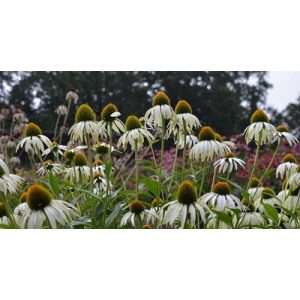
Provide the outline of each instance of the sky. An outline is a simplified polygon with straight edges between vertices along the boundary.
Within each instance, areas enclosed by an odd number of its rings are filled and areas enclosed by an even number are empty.
[[[273,84],[273,88],[269,89],[267,99],[267,104],[276,108],[281,111],[286,107],[289,102],[295,102],[300,94],[300,71],[292,72],[279,71],[277,72],[269,72],[268,77],[269,75],[269,82]]]

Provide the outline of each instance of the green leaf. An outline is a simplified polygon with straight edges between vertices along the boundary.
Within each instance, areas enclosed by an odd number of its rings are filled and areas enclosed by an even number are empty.
[[[162,189],[163,185],[158,182],[147,177],[144,177],[143,182],[147,187],[152,194],[156,195],[158,191]]]
[[[49,175],[49,182],[52,189],[55,195],[58,196],[59,194],[59,186],[57,181],[56,178],[50,170]]]
[[[247,200],[251,199],[250,198],[250,194],[248,192],[242,191],[241,192],[241,196]]]
[[[263,203],[263,205],[266,211],[267,215],[269,215],[274,222],[277,223],[278,223],[279,219],[278,213],[276,209],[271,205],[266,203]]]
[[[119,214],[122,208],[122,204],[120,201],[116,206],[115,208],[107,218],[106,217],[105,223],[105,227],[108,228],[114,220]]]
[[[232,217],[229,215],[223,212],[215,210],[211,210],[215,213],[216,213],[220,221],[224,222],[226,224],[231,227],[233,227],[232,221]]]

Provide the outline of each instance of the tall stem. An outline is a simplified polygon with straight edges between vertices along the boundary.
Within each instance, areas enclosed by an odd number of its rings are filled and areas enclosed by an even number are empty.
[[[175,154],[172,170],[171,177],[168,189],[168,194],[170,190],[172,185],[175,171],[177,160],[178,155],[179,141],[179,128],[177,128],[176,139],[176,143]]]
[[[185,168],[186,152],[186,134],[187,136],[186,123],[184,119],[183,120],[183,125],[184,133],[183,131],[184,137],[183,152],[183,167],[182,176],[182,180],[184,180],[185,174]]]
[[[159,183],[162,184],[162,172],[163,168],[164,154],[164,146],[165,130],[165,121],[163,116],[161,112],[162,125],[162,129],[161,146],[161,154],[160,161],[159,178]],[[161,191],[161,189],[158,194],[158,198],[160,195],[159,195]]]
[[[90,192],[93,192],[93,167],[92,158],[91,143],[90,139],[89,134],[86,134],[86,141],[88,153],[88,158],[90,169]]]
[[[64,133],[65,128],[69,114],[72,100],[70,100],[68,101],[67,114],[65,116],[62,128],[63,129],[60,133],[59,145],[60,143],[61,145],[63,135]]]
[[[261,142],[261,134],[260,136],[257,147],[256,152],[254,163],[252,167],[251,173],[249,179],[246,190],[247,192],[250,186],[251,181],[253,177],[254,173],[257,163],[260,149],[261,145],[260,146]]]
[[[135,142],[135,168],[136,184],[136,199],[138,199],[138,143],[136,139]]]
[[[213,188],[215,184],[216,175],[217,171],[217,167],[215,167],[214,170],[212,183],[211,188],[211,193],[213,190]]]
[[[54,133],[53,140],[56,141],[57,130],[59,122],[61,115],[62,114],[58,114],[57,120],[56,121]]]
[[[199,193],[199,196],[201,196],[203,187],[204,181],[206,170],[207,163],[206,160],[203,164],[203,170],[201,182]]]

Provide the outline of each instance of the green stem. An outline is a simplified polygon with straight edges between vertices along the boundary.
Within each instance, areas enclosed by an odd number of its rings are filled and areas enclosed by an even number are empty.
[[[203,170],[201,182],[199,193],[199,196],[201,196],[204,183],[204,181],[206,170],[207,163],[206,160],[203,164]]]
[[[92,154],[91,143],[89,135],[87,133],[86,137],[86,141],[88,153],[88,158],[90,170],[90,192],[93,192],[93,171]]]
[[[70,100],[68,101],[67,114],[65,116],[62,128],[63,129],[60,133],[59,145],[60,143],[61,145],[63,135],[64,133],[65,128],[69,114],[72,100]]]
[[[185,168],[186,152],[186,134],[187,136],[186,123],[184,119],[183,119],[184,137],[183,152],[183,167],[182,176],[182,180],[184,180],[185,174]]]
[[[170,183],[168,189],[168,195],[171,188],[173,181],[175,171],[177,160],[178,155],[179,141],[179,128],[177,128],[177,135],[176,133],[177,138],[175,151],[175,155],[173,164],[171,176]]]
[[[163,116],[161,112],[162,124],[162,129],[161,146],[161,152],[160,161],[159,178],[159,183],[162,184],[162,172],[163,168],[164,154],[164,146],[165,130],[165,121]],[[160,191],[158,193],[158,197],[160,196],[161,190],[160,188]]]
[[[136,199],[138,199],[138,143],[136,139],[135,142],[135,167],[136,183]]]
[[[11,207],[8,202],[5,194],[4,193],[0,193],[2,194],[2,198],[6,209],[7,211],[7,216],[9,220],[11,225],[12,225],[14,229],[19,227],[17,226],[19,225],[17,225],[13,215],[13,212]]]
[[[53,140],[56,141],[57,130],[59,122],[61,116],[59,113],[58,115],[55,126],[54,135]]]

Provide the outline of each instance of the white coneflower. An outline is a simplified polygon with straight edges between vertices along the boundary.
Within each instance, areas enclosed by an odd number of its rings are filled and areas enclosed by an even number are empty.
[[[219,142],[224,144],[230,148],[230,149],[235,150],[237,149],[237,145],[234,142],[230,141],[223,141],[223,140],[222,136],[219,133],[215,133],[215,140]]]
[[[114,151],[118,152],[112,145],[110,148],[110,145],[104,142],[99,142],[101,143],[97,143],[93,145],[93,150],[101,157],[105,156],[106,155],[109,153],[109,148],[111,151],[111,153],[116,152]]]
[[[126,225],[129,220],[131,224],[134,227],[136,227],[136,223],[139,222],[142,227],[142,222],[148,218],[149,214],[155,217],[157,215],[152,211],[145,209],[145,208],[144,204],[140,201],[136,199],[132,201],[130,205],[126,207],[126,208],[130,207],[129,208],[130,211],[125,214],[122,218],[120,223],[120,227]]]
[[[213,215],[210,215],[206,225],[207,230],[208,229],[231,229],[231,227],[227,224],[221,220],[216,216],[212,214]]]
[[[75,154],[74,161],[74,166],[70,167],[66,169],[66,178],[70,180],[70,181],[74,183],[74,182],[78,183],[82,181],[87,182],[90,178],[90,168],[87,166],[88,162],[86,157],[84,153],[80,152],[76,152]]]
[[[74,101],[75,105],[79,99],[79,97],[77,93],[73,91],[69,91],[66,95],[65,99],[69,102],[72,101]]]
[[[69,134],[72,142],[80,141],[81,142],[86,141],[84,140],[88,137],[86,136],[91,136],[95,139],[96,139],[97,131],[97,127],[96,116],[92,108],[87,104],[82,104],[77,110],[75,116],[75,123],[70,129],[68,134]]]
[[[107,181],[104,177],[102,173],[98,172],[97,171],[94,175],[94,182],[93,180],[94,186],[94,193],[96,194],[100,194],[102,192],[106,191],[107,187]],[[112,187],[111,183],[110,186],[111,187]]]
[[[103,161],[99,159],[97,160],[95,160],[93,164],[93,172],[96,173],[101,173],[103,176],[105,173],[105,165]]]
[[[273,135],[273,142],[277,142],[276,141],[279,143],[283,138],[285,138],[290,146],[292,146],[298,143],[299,143],[299,141],[295,136],[288,132],[288,127],[284,125],[280,125],[276,127],[276,130],[274,134]]]
[[[297,168],[297,173],[294,174],[289,177],[291,178],[289,178],[287,183],[292,189],[297,188],[300,186],[300,163]]]
[[[230,152],[230,148],[226,145],[217,141],[216,141],[214,132],[210,127],[206,126],[201,129],[199,136],[199,142],[195,145],[192,148],[189,155],[191,159],[195,160],[208,161],[213,159],[218,156],[225,156],[226,152]]]
[[[42,156],[45,156],[50,154],[51,153],[55,154],[53,155],[58,155],[63,156],[63,151],[65,151],[69,148],[68,147],[63,145],[59,145],[58,143],[53,141],[51,144],[51,147],[45,150],[42,154]]]
[[[258,109],[252,114],[251,119],[251,125],[250,125],[246,128],[244,132],[245,138],[247,144],[254,140],[256,144],[258,144],[262,145],[268,143],[272,143],[273,141],[273,137],[276,131],[275,127],[269,123],[269,118],[266,113],[262,110]]]
[[[64,105],[59,105],[55,111],[56,114],[61,115],[66,115],[67,113],[67,107]]]
[[[274,206],[272,207],[278,206],[278,207],[282,204],[280,200],[278,199],[277,198],[275,193],[273,189],[266,187],[262,190],[261,197],[256,200],[254,204],[256,209],[260,210],[259,211],[259,212],[264,213],[265,211],[263,204],[268,204]]]
[[[265,224],[265,220],[263,216],[258,212],[250,211],[248,212],[242,212],[240,218],[241,218],[240,227],[243,227],[260,226]]]
[[[127,118],[125,124],[126,131],[125,132],[119,139],[116,147],[120,147],[122,145],[124,149],[126,149],[129,142],[132,151],[139,150],[143,147],[145,137],[150,144],[154,139],[154,138],[150,132],[143,128],[141,123],[137,117],[132,115]]]
[[[43,166],[42,167],[38,169],[37,174],[42,176],[47,172],[45,171],[52,172],[54,174],[60,174],[63,170],[63,166],[61,164],[55,163],[52,160],[48,160],[43,162]]]
[[[173,109],[170,104],[170,100],[168,96],[163,92],[158,92],[153,98],[152,105],[153,107],[148,110],[145,114],[144,119],[147,125],[155,127],[162,127],[165,120],[170,120],[174,122],[176,119],[176,115]]]
[[[26,121],[25,114],[24,112],[19,112],[21,111],[17,112],[14,114],[13,115],[13,121],[17,123],[24,123]]]
[[[22,139],[18,144],[16,149],[16,153],[21,147],[25,152],[29,152],[40,155],[39,154],[44,152],[45,148],[51,148],[52,145],[50,139],[42,134],[42,132],[39,126],[33,123],[30,123],[25,126],[24,132],[25,138]]]
[[[290,210],[294,210],[298,208],[300,208],[300,187],[297,188],[291,191],[289,191],[287,196],[282,206]]]
[[[179,126],[179,127],[181,131],[191,133],[193,129],[196,129],[201,126],[199,119],[194,115],[192,113],[192,108],[190,104],[185,100],[180,100],[175,107],[176,119],[175,126]]]
[[[119,116],[120,118],[121,114],[118,110],[117,106],[111,103],[109,103],[102,109],[101,114],[101,120],[98,125],[98,131],[100,135],[100,136],[105,137],[105,138],[111,134],[110,131],[113,131],[120,134],[124,132],[125,131],[125,127],[123,122],[118,118]]]
[[[227,208],[233,208],[237,207],[241,209],[242,205],[239,199],[231,193],[230,187],[228,183],[226,182],[218,182],[213,186],[213,191],[203,195],[200,199],[203,203],[207,204],[209,203],[211,207],[212,207],[220,211],[224,211],[226,207]]]
[[[186,146],[189,151],[193,146],[199,142],[197,136],[191,134],[187,134],[189,135],[186,135]],[[179,149],[183,149],[184,147],[184,134],[181,132],[180,131],[178,141],[177,140],[176,143],[178,142],[178,144]]]
[[[21,222],[21,227],[24,228],[34,229],[38,229],[42,228],[44,224],[48,224],[50,228],[56,228],[58,223],[63,226],[67,224],[75,218],[78,214],[77,209],[72,205],[66,201],[54,199],[50,192],[42,186],[38,184],[34,184],[29,187],[26,201],[27,207],[23,212]]]
[[[14,174],[10,174],[7,166],[3,160],[1,158],[0,161],[0,192],[3,192],[4,194],[11,193],[17,193],[21,186],[24,181],[20,176]]]
[[[203,205],[201,202],[197,201],[197,196],[195,188],[191,181],[185,179],[179,186],[177,192],[177,199],[168,203],[161,208],[164,210],[166,210],[164,214],[164,218],[163,222],[172,226],[176,220],[179,220],[182,228],[185,226],[187,220],[190,220],[191,226],[196,226],[196,223],[200,223],[199,214],[202,222],[206,222],[205,213],[206,205]]]
[[[224,158],[220,159],[213,163],[215,168],[219,168],[218,171],[220,173],[226,173],[226,172],[228,168],[228,172],[232,172],[233,169],[237,171],[238,167],[245,168],[245,164],[246,164],[242,159],[236,158],[234,153],[233,152],[230,152],[226,153]]]
[[[257,177],[252,177],[252,178],[249,185],[249,189],[247,191],[249,194],[251,200],[255,201],[261,197],[261,194],[264,188],[264,187],[261,186],[260,181]]]
[[[283,158],[283,162],[277,167],[276,172],[276,178],[281,177],[279,178],[284,179],[285,177],[289,178],[292,175],[296,173],[297,173],[297,169],[298,167],[296,159],[293,154],[288,154]]]
[[[154,198],[151,203],[151,207],[150,210],[152,213],[153,214],[148,214],[147,221],[146,219],[147,224],[156,224],[154,223],[158,220],[161,221],[163,220],[164,210],[162,209],[158,209],[162,207],[164,202],[159,198]]]

